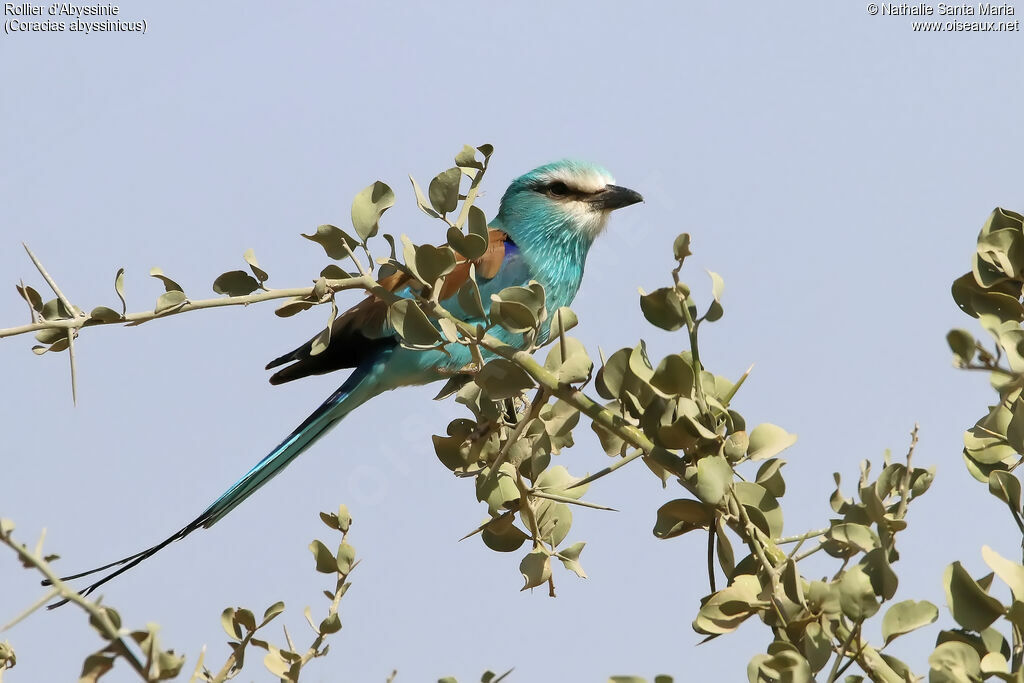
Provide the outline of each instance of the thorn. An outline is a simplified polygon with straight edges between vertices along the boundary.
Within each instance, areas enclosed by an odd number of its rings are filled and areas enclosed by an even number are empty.
[[[71,377],[71,388],[72,392],[73,406],[77,407],[77,379],[76,360],[74,343],[75,333],[74,329],[68,329],[67,333],[68,337],[68,348]]]

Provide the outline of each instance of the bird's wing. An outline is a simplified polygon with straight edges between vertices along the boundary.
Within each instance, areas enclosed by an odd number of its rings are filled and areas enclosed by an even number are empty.
[[[315,337],[298,348],[271,361],[265,368],[270,369],[289,363],[293,363],[271,376],[270,383],[276,385],[316,374],[322,374],[345,368],[353,368],[383,349],[393,347],[398,342],[387,325],[388,302],[371,295],[346,311],[335,320],[327,348],[317,355],[310,355]],[[453,296],[470,277],[470,264],[475,264],[478,279],[492,279],[499,271],[506,256],[506,246],[510,241],[506,233],[490,227],[488,246],[482,257],[469,261],[459,256],[454,270],[445,278],[439,297],[441,301]],[[404,273],[398,272],[379,281],[386,290],[400,293],[409,287],[411,278]]]

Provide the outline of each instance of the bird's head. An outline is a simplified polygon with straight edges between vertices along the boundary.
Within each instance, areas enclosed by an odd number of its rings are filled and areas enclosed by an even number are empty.
[[[610,213],[614,210],[643,201],[643,197],[636,191],[616,185],[612,176],[600,166],[573,160],[562,160],[539,167],[515,179],[507,189],[501,201],[498,217],[500,224],[516,239],[531,237],[534,230],[549,236],[557,232],[582,240],[588,244],[603,231]]]

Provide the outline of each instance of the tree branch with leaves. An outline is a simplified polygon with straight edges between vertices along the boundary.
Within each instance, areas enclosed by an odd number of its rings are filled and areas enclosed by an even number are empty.
[[[675,264],[665,286],[638,298],[643,316],[658,330],[681,333],[681,349],[653,362],[643,340],[595,362],[582,341],[569,335],[579,320],[569,307],[548,310],[544,288],[538,283],[504,289],[484,305],[470,265],[470,276],[452,295],[469,322],[446,309],[448,276],[481,256],[488,247],[487,219],[475,203],[493,150],[485,145],[462,148],[452,166],[431,179],[426,193],[412,180],[417,206],[444,228],[445,245],[419,245],[380,231],[381,217],[396,199],[391,187],[378,180],[356,195],[351,215],[353,233],[325,224],[309,235],[332,260],[307,287],[273,289],[251,250],[243,254],[249,270],[228,271],[213,279],[214,299],[190,299],[180,285],[157,268],[151,272],[166,288],[151,310],[127,313],[123,269],[114,278],[121,311],[100,305],[86,313],[65,296],[35,254],[28,253],[55,296],[47,302],[30,285],[17,286],[32,312],[29,324],[0,330],[0,337],[35,333],[38,353],[69,351],[74,387],[74,342],[89,326],[118,324],[133,325],[203,309],[284,299],[276,314],[285,317],[324,304],[328,322],[313,342],[312,355],[326,350],[337,313],[336,293],[358,288],[388,304],[388,320],[405,346],[423,350],[467,346],[474,361],[451,376],[437,398],[454,397],[468,412],[432,438],[437,458],[454,476],[472,481],[475,498],[486,505],[488,520],[469,531],[494,552],[518,553],[524,589],[541,588],[556,596],[555,563],[583,579],[582,541],[569,542],[574,508],[607,515],[608,507],[584,498],[592,484],[639,460],[666,486],[680,486],[680,495],[654,512],[653,535],[666,540],[698,532],[707,557],[709,593],[700,600],[692,628],[709,639],[727,635],[754,616],[769,630],[772,643],[746,667],[750,681],[864,680],[889,682],[915,680],[910,666],[889,653],[897,638],[938,620],[939,608],[926,601],[894,601],[899,583],[897,538],[907,527],[910,504],[930,488],[935,471],[914,465],[915,426],[905,458],[897,462],[886,455],[877,469],[864,460],[849,498],[837,472],[830,502],[834,517],[795,534],[784,532],[782,506],[786,485],[781,454],[797,437],[773,423],[749,424],[737,408],[737,396],[750,371],[734,379],[712,373],[701,360],[701,331],[724,316],[722,277],[711,272],[711,300],[699,307],[683,275],[692,240],[684,233],[671,245]],[[990,372],[1000,402],[966,435],[967,468],[1001,500],[1023,531],[1020,485],[1014,472],[1024,453],[1023,354],[1024,225],[1019,215],[997,209],[981,234],[973,270],[954,284],[954,299],[995,338],[991,352],[962,330],[948,336],[961,368]],[[974,680],[986,676],[1022,682],[1024,567],[987,549],[982,553],[994,572],[1010,585],[1015,601],[1007,607],[989,594],[992,576],[975,581],[957,562],[945,571],[946,594],[958,630],[942,631],[929,663],[932,680]],[[223,614],[233,653],[218,673],[197,665],[193,680],[225,680],[240,671],[247,647],[263,648],[268,669],[283,680],[295,680],[304,666],[327,652],[323,640],[339,628],[338,609],[355,556],[347,542],[347,512],[343,509],[323,522],[344,535],[336,553],[317,540],[311,545],[318,569],[337,578],[327,616],[318,623],[306,616],[316,638],[307,649],[273,646],[256,634],[284,608],[273,604],[258,625],[252,612],[236,608]],[[92,658],[93,681],[123,656],[146,681],[177,674],[183,660],[157,647],[155,630],[125,632],[112,612],[76,595],[57,580],[49,597],[69,598],[92,615],[108,644]],[[590,425],[605,452],[590,474],[575,475],[557,461],[582,420]],[[14,544],[7,526],[2,539],[31,567],[56,580],[47,557]],[[831,578],[811,579],[803,573],[804,560],[821,552],[836,562]],[[399,296],[381,283],[399,273],[409,282],[409,297]],[[881,642],[869,642],[867,623],[881,617]],[[1008,621],[1012,641],[997,638],[993,623]],[[502,342],[497,331],[523,336],[523,348]]]

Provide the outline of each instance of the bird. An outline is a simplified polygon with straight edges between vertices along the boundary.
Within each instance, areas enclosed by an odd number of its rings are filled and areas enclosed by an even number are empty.
[[[488,245],[484,254],[473,261],[461,260],[446,278],[438,297],[444,307],[469,323],[475,320],[459,306],[455,293],[470,276],[471,262],[485,311],[489,310],[491,296],[510,286],[524,286],[534,280],[545,287],[545,304],[550,311],[570,304],[578,292],[590,246],[605,229],[612,211],[644,201],[640,193],[616,184],[613,177],[600,165],[566,159],[541,166],[513,180],[500,200],[498,213],[488,226]],[[212,527],[276,475],[353,410],[381,393],[404,386],[420,385],[452,377],[472,362],[468,347],[450,342],[445,349],[421,350],[403,346],[387,319],[388,303],[371,294],[335,319],[327,348],[313,355],[313,339],[268,363],[267,370],[279,368],[269,379],[273,386],[346,368],[352,371],[342,384],[280,443],[191,522],[156,545],[106,565],[61,578],[68,582],[114,568],[80,592],[86,595],[198,529]],[[380,280],[382,286],[400,296],[413,297],[408,275],[398,272]],[[524,347],[523,337],[495,327],[493,332],[508,344]]]

